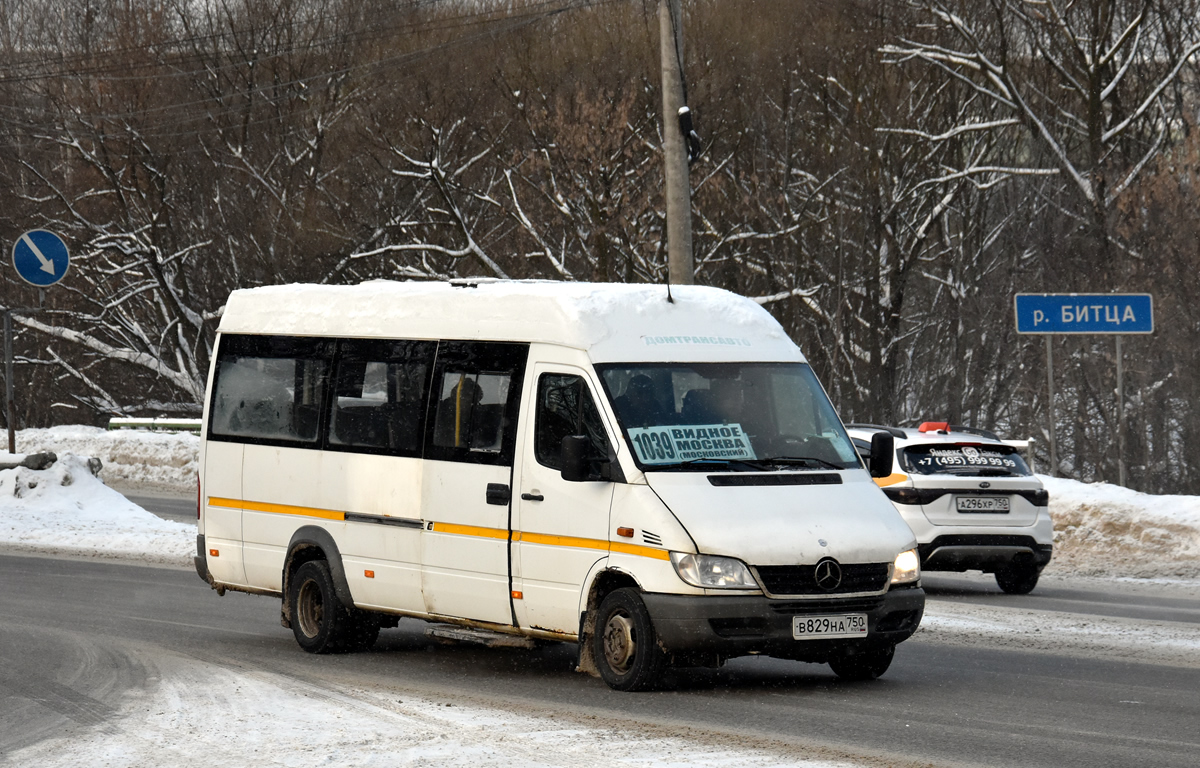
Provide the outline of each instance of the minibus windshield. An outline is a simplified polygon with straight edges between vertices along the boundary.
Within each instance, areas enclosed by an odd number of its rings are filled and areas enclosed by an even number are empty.
[[[832,406],[807,363],[640,363],[597,365],[607,393],[640,468],[647,470],[712,470],[845,469],[862,467],[861,463]]]

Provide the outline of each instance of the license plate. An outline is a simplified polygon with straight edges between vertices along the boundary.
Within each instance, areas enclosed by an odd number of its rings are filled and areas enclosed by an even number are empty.
[[[973,496],[956,496],[956,508],[958,512],[973,513],[1008,513],[1010,509],[1010,499],[1006,496]]]
[[[799,640],[816,639],[867,637],[868,631],[867,614],[839,614],[833,615],[793,616],[793,638]]]

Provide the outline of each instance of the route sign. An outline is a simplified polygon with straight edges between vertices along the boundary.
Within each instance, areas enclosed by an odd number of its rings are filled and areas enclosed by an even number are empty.
[[[1014,301],[1017,334],[1153,334],[1153,303],[1151,294],[1016,294]]]
[[[58,235],[46,230],[31,230],[21,235],[12,248],[12,262],[19,276],[27,283],[42,288],[52,285],[60,281],[65,275],[69,266],[69,255],[66,245]]]

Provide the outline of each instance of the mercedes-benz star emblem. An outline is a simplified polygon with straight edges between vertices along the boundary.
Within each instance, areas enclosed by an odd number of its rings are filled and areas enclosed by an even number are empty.
[[[831,592],[839,586],[842,580],[842,571],[838,563],[834,559],[827,558],[819,562],[816,566],[814,575],[817,586],[825,592]]]

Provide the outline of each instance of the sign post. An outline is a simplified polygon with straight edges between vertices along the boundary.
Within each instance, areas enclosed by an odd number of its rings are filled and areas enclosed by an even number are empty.
[[[69,252],[62,238],[52,232],[40,229],[27,231],[19,237],[12,247],[12,264],[21,279],[39,289],[39,306],[44,304],[45,288],[57,283],[65,276],[70,264]],[[15,424],[12,314],[37,311],[37,308],[9,308],[4,310],[4,334],[6,417],[8,429],[8,451],[15,454]]]
[[[1153,301],[1151,294],[1016,294],[1014,300],[1017,334],[1041,334],[1046,336],[1047,354],[1048,411],[1051,475],[1056,474],[1057,464],[1054,407],[1052,336],[1060,334],[1106,334],[1115,335],[1118,420],[1118,481],[1121,486],[1126,486],[1124,398],[1122,337],[1126,334],[1153,334]]]

